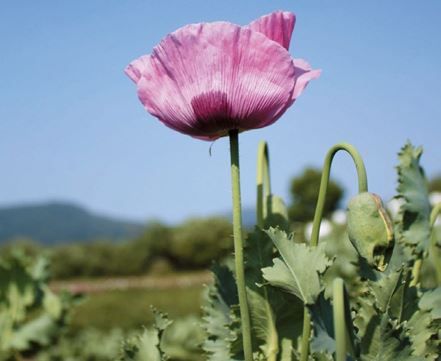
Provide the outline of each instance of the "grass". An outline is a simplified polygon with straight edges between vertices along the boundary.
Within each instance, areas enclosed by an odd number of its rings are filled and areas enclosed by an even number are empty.
[[[149,326],[153,320],[153,315],[150,306],[153,306],[160,311],[168,313],[171,319],[189,315],[199,315],[202,298],[203,286],[194,286],[185,288],[142,290],[144,289],[120,290],[109,291],[87,295],[82,303],[76,307],[72,319],[71,327],[73,331],[79,331],[87,327],[91,327],[103,330],[109,330],[113,328],[121,328],[125,330],[132,330],[143,325]]]

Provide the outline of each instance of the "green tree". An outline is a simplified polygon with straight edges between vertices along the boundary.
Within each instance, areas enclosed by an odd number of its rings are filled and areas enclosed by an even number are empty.
[[[210,266],[213,261],[221,258],[231,253],[233,243],[231,223],[227,219],[216,217],[197,219],[191,219],[173,229],[173,240],[168,250],[168,253],[175,263],[184,268],[198,268]]]
[[[301,175],[292,179],[290,190],[291,192],[292,202],[289,208],[289,215],[292,222],[305,222],[310,221],[313,219],[319,191],[321,176],[321,171],[315,168],[307,167]],[[330,179],[324,209],[324,217],[336,210],[344,193],[343,188],[336,182]]]
[[[441,192],[441,174],[437,176],[433,177],[429,183],[429,192]]]

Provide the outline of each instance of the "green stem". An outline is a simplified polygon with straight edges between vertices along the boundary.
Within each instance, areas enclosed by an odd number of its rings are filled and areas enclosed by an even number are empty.
[[[271,194],[271,188],[269,166],[269,152],[267,144],[265,141],[261,141],[258,148],[257,171],[257,200],[256,211],[257,225],[262,229],[264,225],[264,220],[267,215],[265,209],[265,201],[267,197]]]
[[[434,231],[436,219],[441,215],[441,202],[432,209],[430,220],[431,228],[431,246],[430,253],[432,256],[434,266],[436,271],[436,275],[437,281],[438,286],[441,286],[441,261],[440,250],[436,244],[435,229]]]
[[[268,214],[269,209],[266,202],[271,193],[269,158],[269,152],[267,143],[265,141],[261,141],[258,148],[257,167],[257,194],[256,215],[258,228],[264,229],[264,221]],[[266,286],[263,286],[263,293],[265,301],[265,311],[267,315],[268,328],[270,331],[271,338],[267,342],[267,361],[276,361],[279,352],[278,337],[273,314],[269,300],[268,291]]]
[[[301,347],[300,351],[301,353],[300,357],[300,361],[306,361],[308,360],[309,350],[309,346],[311,331],[311,319],[307,307],[304,307],[303,329],[303,332],[301,342]]]
[[[311,246],[317,246],[319,237],[320,224],[322,219],[328,185],[329,181],[332,162],[335,155],[338,151],[343,150],[350,154],[356,167],[358,179],[358,193],[368,192],[368,186],[366,170],[362,157],[355,147],[347,143],[340,143],[333,146],[328,152],[325,159],[323,168],[318,199],[314,217],[311,239]]]
[[[342,278],[336,278],[333,283],[333,311],[334,327],[334,331],[336,342],[336,361],[345,361],[346,359],[347,348],[346,347],[346,326],[344,298],[344,284]]]
[[[332,162],[337,152],[341,150],[346,151],[352,158],[357,171],[358,181],[358,189],[359,193],[366,192],[368,191],[368,186],[366,170],[362,157],[356,148],[350,144],[346,143],[338,143],[329,150],[325,158],[322,174],[318,199],[314,217],[310,245],[314,247],[318,245],[320,227],[322,219],[328,185],[329,181]],[[305,306],[304,313],[304,325],[302,339],[302,348],[301,361],[305,361],[308,359],[309,347],[304,347],[304,345],[309,345],[309,341],[311,332],[311,325],[309,312]]]
[[[244,357],[246,361],[252,361],[252,350],[251,335],[250,318],[247,299],[244,270],[243,249],[242,215],[241,212],[240,177],[239,153],[238,130],[231,130],[229,133],[230,143],[231,165],[232,192],[233,204],[233,225],[234,245],[235,267],[237,287],[238,292],[241,321],[243,340]]]

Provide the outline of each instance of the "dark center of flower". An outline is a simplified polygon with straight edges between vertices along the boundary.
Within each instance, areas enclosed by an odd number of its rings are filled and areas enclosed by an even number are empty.
[[[233,120],[231,114],[232,114],[231,107],[227,98],[227,93],[220,91],[209,91],[211,92],[206,92],[194,97],[190,102],[196,117],[196,121],[194,127],[203,134],[211,133],[215,134],[226,131],[237,127],[237,121]]]

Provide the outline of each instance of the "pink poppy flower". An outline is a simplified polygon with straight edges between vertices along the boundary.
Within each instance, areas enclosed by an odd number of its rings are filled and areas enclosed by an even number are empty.
[[[228,134],[229,130],[234,129],[241,131],[265,127],[275,122],[300,95],[310,80],[319,77],[320,70],[313,70],[307,62],[301,59],[293,59],[288,50],[295,22],[295,15],[288,12],[275,12],[255,20],[247,26],[241,26],[226,22],[203,23],[187,25],[166,36],[153,50],[152,55],[144,55],[130,63],[124,71],[136,83],[139,97],[146,110],[170,128],[193,137],[205,140],[214,140]]]

